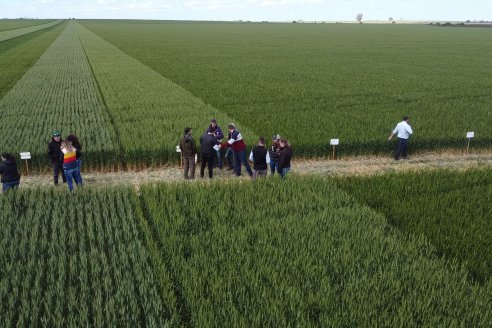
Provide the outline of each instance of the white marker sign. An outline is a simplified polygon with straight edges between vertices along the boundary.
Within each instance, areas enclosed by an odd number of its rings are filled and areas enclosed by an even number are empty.
[[[330,145],[334,146],[339,145],[339,139],[331,139],[330,141]]]
[[[467,138],[474,138],[474,132],[467,132],[466,137]]]
[[[21,152],[20,155],[21,159],[25,160],[30,159],[31,159],[31,153],[29,152]]]
[[[182,152],[181,151],[179,144],[177,147],[176,145],[176,152],[178,153]]]

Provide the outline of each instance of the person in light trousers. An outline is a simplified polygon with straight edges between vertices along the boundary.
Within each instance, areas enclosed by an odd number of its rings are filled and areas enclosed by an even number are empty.
[[[192,135],[192,128],[186,127],[184,131],[184,134],[180,141],[180,147],[183,158],[184,166],[184,179],[189,180],[187,179],[193,180],[195,176],[195,157],[197,153],[196,143]]]

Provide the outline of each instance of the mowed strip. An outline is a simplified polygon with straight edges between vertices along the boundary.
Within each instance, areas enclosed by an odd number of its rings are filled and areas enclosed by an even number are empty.
[[[114,138],[114,133],[106,112],[101,103],[97,87],[73,23],[71,22],[34,65],[0,101],[0,117],[3,127],[0,131],[0,150],[16,153],[22,151],[30,151],[33,155],[33,164],[40,165],[46,162],[47,143],[50,139],[52,130],[61,130],[63,136],[73,132],[80,137],[89,162],[95,165],[103,164],[105,160],[113,161],[115,155]]]
[[[21,36],[30,33],[50,27],[58,24],[62,22],[62,20],[56,20],[45,24],[32,26],[10,30],[0,32],[0,42]]]
[[[131,57],[77,23],[80,37],[109,112],[118,134],[124,153],[124,158],[128,164],[158,164],[177,160],[175,149],[184,128],[188,126],[194,129],[197,139],[206,128],[211,118],[216,118],[220,125],[226,130],[226,126],[229,122],[240,123],[194,96],[189,92],[135,59]],[[248,129],[238,123],[242,136],[247,136],[247,140],[255,141],[255,135]]]

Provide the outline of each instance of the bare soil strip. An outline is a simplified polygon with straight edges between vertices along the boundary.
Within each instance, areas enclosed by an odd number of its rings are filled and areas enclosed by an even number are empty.
[[[353,157],[336,160],[330,160],[325,158],[315,159],[298,159],[293,162],[291,173],[298,175],[324,175],[329,176],[386,174],[394,172],[415,171],[438,169],[464,170],[472,168],[492,168],[492,149],[474,154],[460,154],[456,152],[434,153],[426,153],[416,154],[408,160],[395,161],[390,157],[369,156],[365,157]],[[86,187],[92,186],[103,187],[122,185],[131,185],[138,191],[140,184],[146,183],[167,182],[184,182],[182,171],[178,165],[135,171],[107,172],[83,172],[84,183]],[[48,174],[41,174],[21,177],[21,187],[47,187],[52,186],[52,176]],[[231,171],[226,169],[220,170],[216,169],[214,173],[214,180],[237,179]],[[197,168],[194,182],[203,180],[199,178],[199,166]],[[243,168],[243,175],[240,179],[249,180]]]

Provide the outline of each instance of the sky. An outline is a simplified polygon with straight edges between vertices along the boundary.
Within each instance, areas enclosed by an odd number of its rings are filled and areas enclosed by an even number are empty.
[[[240,20],[263,21],[290,21],[294,20],[315,21],[355,21],[356,14],[363,13],[363,20],[387,20],[391,17],[396,20],[450,21],[483,20],[492,20],[492,0],[0,0],[0,18],[64,18],[131,19],[184,20],[196,20],[229,21]]]

